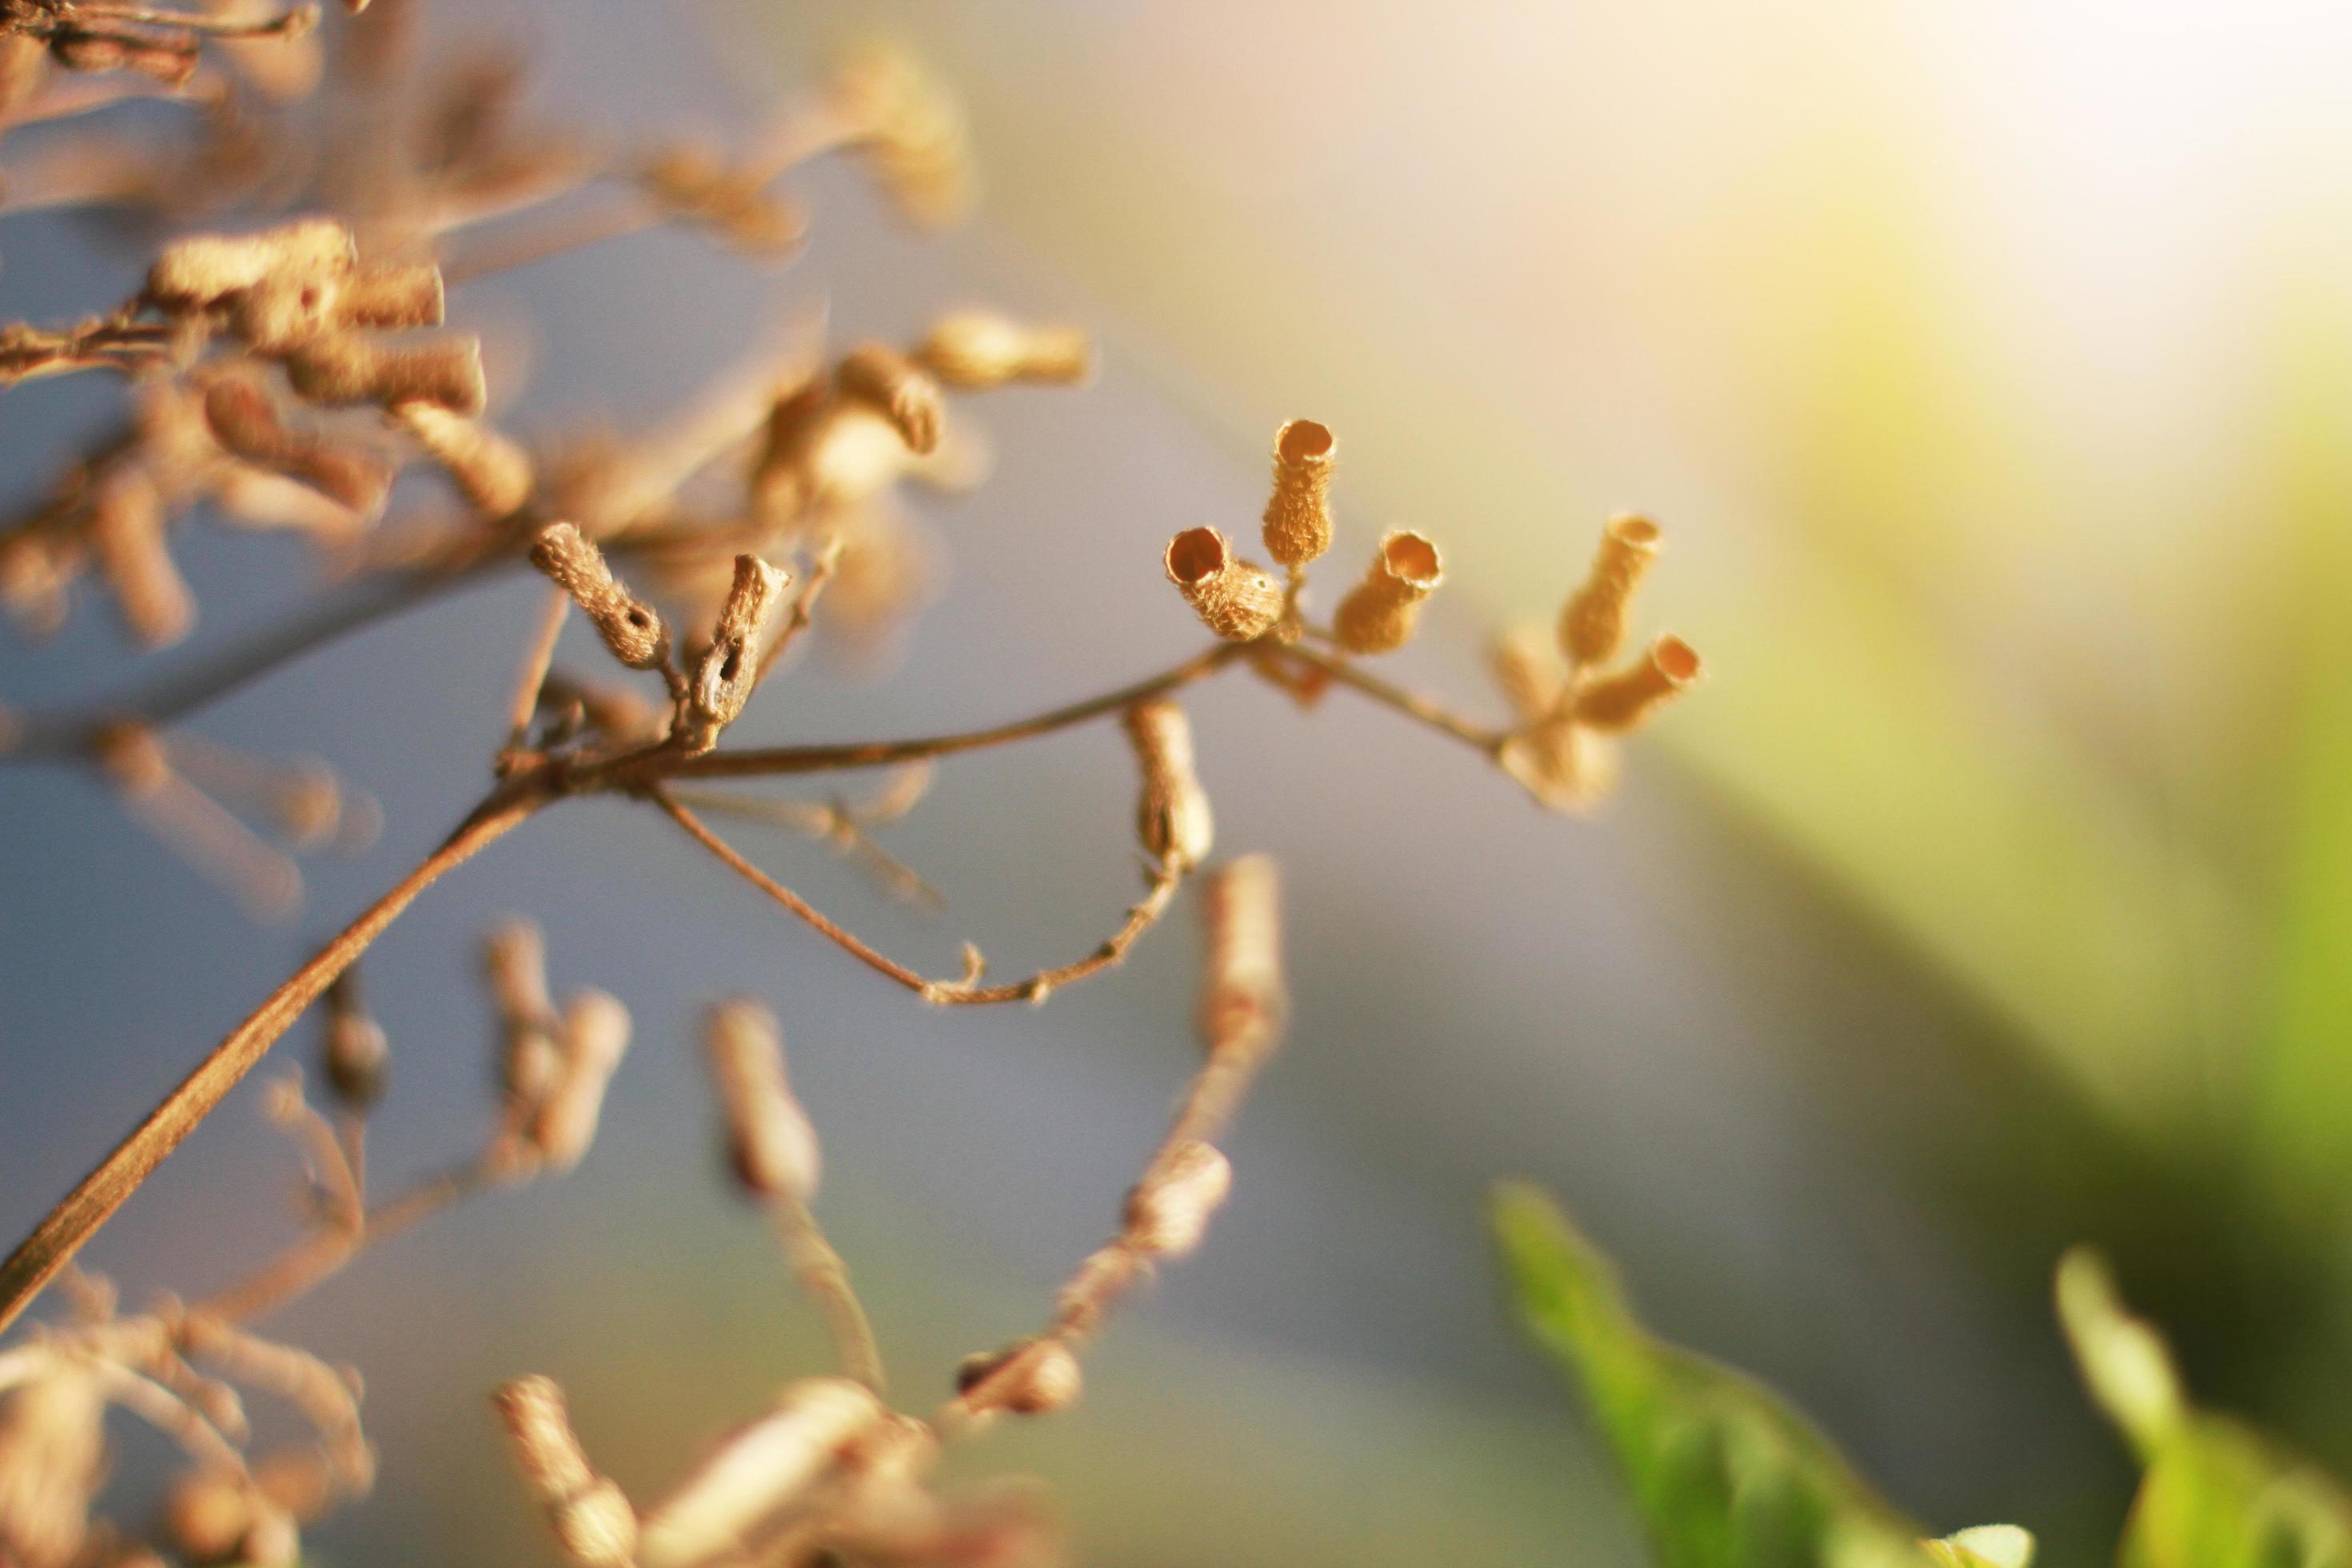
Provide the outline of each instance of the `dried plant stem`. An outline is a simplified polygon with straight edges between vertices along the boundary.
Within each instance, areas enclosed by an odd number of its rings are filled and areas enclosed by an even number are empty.
[[[886,1386],[882,1361],[870,1323],[850,1281],[846,1266],[830,1244],[808,1205],[799,1194],[786,1188],[774,1194],[769,1201],[781,1242],[802,1289],[816,1302],[824,1317],[841,1372],[879,1394]]]
[[[0,1264],[0,1330],[15,1321],[36,1294],[263,1056],[301,1014],[426,887],[526,819],[550,798],[542,790],[502,793],[469,816],[443,844],[290,977],[235,1030]]]
[[[1475,748],[1491,758],[1498,757],[1511,731],[1492,729],[1462,718],[1444,706],[1363,670],[1355,661],[1304,646],[1294,646],[1284,650],[1287,657],[1325,673],[1336,680],[1427,726]]]
[[[195,1314],[231,1323],[255,1318],[299,1295],[339,1270],[363,1249],[402,1233],[473,1194],[525,1173],[528,1167],[494,1153],[425,1177],[402,1194],[371,1208],[357,1224],[328,1226],[286,1250],[243,1280],[193,1308]]]
[[[1117,689],[1024,719],[981,730],[906,740],[814,746],[719,751],[681,760],[665,770],[665,776],[679,778],[749,777],[855,769],[916,761],[1015,742],[1117,713],[1140,700],[1196,682],[1250,653],[1251,644],[1220,643],[1170,668]]]
[[[967,973],[957,981],[934,981],[886,955],[818,910],[748,859],[659,785],[650,785],[645,792],[670,818],[720,861],[824,935],[879,973],[937,1005],[990,1005],[1019,1000],[1043,1002],[1054,990],[1118,963],[1134,942],[1161,916],[1181,880],[1181,868],[1159,869],[1145,899],[1131,909],[1120,928],[1085,958],[1043,971],[1019,981],[986,987],[979,985],[979,953],[967,946]]]
[[[793,605],[789,616],[761,659],[754,684],[764,680],[796,639],[811,624],[814,608],[835,574],[844,548],[844,540],[837,534],[828,536],[817,549],[809,574]]]
[[[812,839],[832,844],[874,876],[885,889],[918,907],[935,912],[945,908],[944,897],[916,870],[876,843],[854,807],[838,798],[825,803],[733,795],[717,790],[674,789],[673,797],[696,812],[783,827]]]
[[[570,596],[560,587],[551,584],[545,591],[544,608],[520,667],[509,711],[509,751],[520,747],[528,738],[558,641],[571,605]]]
[[[452,289],[491,276],[518,269],[580,249],[657,227],[667,216],[655,204],[633,193],[612,192],[593,204],[538,216],[477,241],[441,267],[445,281]]]

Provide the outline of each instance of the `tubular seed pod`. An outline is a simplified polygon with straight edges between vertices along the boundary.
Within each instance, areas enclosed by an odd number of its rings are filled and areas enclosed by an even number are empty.
[[[974,184],[962,114],[955,100],[919,63],[898,50],[879,47],[865,51],[837,71],[829,95],[834,114],[846,126],[854,127],[880,186],[907,218],[928,228],[944,226],[961,216],[971,202]]]
[[[638,599],[614,578],[600,550],[572,523],[559,521],[541,530],[530,552],[533,564],[564,589],[592,622],[607,647],[625,667],[656,669],[667,662],[669,647],[667,630],[652,606]]]
[[[501,1385],[492,1400],[505,1425],[521,1472],[543,1506],[566,1555],[583,1568],[624,1568],[634,1560],[638,1534],[635,1512],[614,1481],[594,1472],[569,1424],[561,1387],[544,1376],[530,1376]]]
[[[1655,709],[1685,692],[1705,674],[1702,661],[1694,648],[1678,637],[1660,637],[1640,662],[1625,670],[1601,678],[1580,689],[1574,701],[1574,716],[1579,722],[1601,732],[1622,732],[1640,726]]]
[[[1135,752],[1142,783],[1138,810],[1138,832],[1145,850],[1166,868],[1180,873],[1201,864],[1213,847],[1213,824],[1209,800],[1196,774],[1189,721],[1177,702],[1163,697],[1138,702],[1125,710],[1121,721]]]
[[[909,451],[928,455],[938,447],[944,410],[940,384],[895,350],[880,343],[866,343],[853,349],[841,359],[835,372],[836,385],[845,396],[866,404],[887,416]]]
[[[165,247],[150,270],[145,293],[160,309],[174,311],[207,308],[270,277],[323,278],[348,273],[356,264],[356,247],[349,230],[334,220],[321,218],[302,221],[249,236],[194,236]]]
[[[1076,329],[1029,325],[992,311],[976,310],[953,312],[937,321],[915,353],[915,361],[948,385],[967,389],[986,389],[1014,382],[1075,384],[1083,381],[1090,370],[1089,344],[1085,333]]]
[[[771,1011],[751,998],[733,998],[713,1006],[706,1017],[705,1040],[708,1058],[725,1123],[730,1161],[740,1184],[758,1197],[789,1193],[804,1204],[814,1201],[821,1176],[821,1150],[812,1123],[790,1089],[782,1056],[781,1032]]]
[[[784,605],[784,591],[792,580],[790,574],[749,553],[735,556],[732,585],[718,616],[713,639],[697,667],[692,692],[694,713],[709,742],[715,742],[718,731],[740,716],[751,695],[759,672],[761,646]]]
[[[1196,1022],[1202,1040],[1212,1055],[1226,1052],[1255,1054],[1274,1043],[1288,1007],[1281,960],[1278,868],[1271,856],[1252,853],[1222,865],[1207,880],[1202,901],[1206,952]]]
[[[1228,641],[1252,641],[1272,630],[1281,616],[1285,595],[1280,585],[1260,567],[1234,558],[1223,535],[1212,526],[1182,531],[1172,537],[1163,555],[1163,570],[1207,626]]]
[[[228,374],[214,381],[205,391],[204,408],[207,427],[224,449],[247,463],[295,478],[362,516],[374,516],[383,507],[394,478],[390,466],[370,453],[335,446],[312,433],[287,426],[266,390],[253,379]]]
[[[642,1520],[638,1568],[689,1568],[739,1549],[757,1527],[785,1513],[833,1467],[845,1446],[884,1415],[873,1392],[844,1377],[814,1377],[787,1384],[771,1413],[732,1433]]]
[[[393,405],[391,413],[445,469],[469,504],[485,519],[503,519],[519,510],[530,495],[535,479],[533,461],[520,447],[490,427],[428,402],[404,402]]]
[[[1573,667],[1589,667],[1612,658],[1623,645],[1630,603],[1660,549],[1662,531],[1654,522],[1639,515],[1621,514],[1609,520],[1587,578],[1565,604],[1559,624],[1559,645]]]
[[[186,86],[199,64],[199,47],[193,36],[148,36],[88,30],[67,24],[49,35],[50,55],[66,68],[79,71],[131,70],[174,89]]]
[[[1409,531],[1394,531],[1385,535],[1366,576],[1341,603],[1335,615],[1334,631],[1340,647],[1353,654],[1377,654],[1393,650],[1411,638],[1422,603],[1442,580],[1442,562],[1434,544],[1423,535]]]
[[[478,340],[469,335],[450,337],[413,348],[387,350],[353,332],[330,330],[298,344],[284,356],[289,384],[306,400],[336,406],[372,402],[388,408],[408,402],[425,402],[467,416],[480,415],[488,402]]]
[[[957,1369],[956,1384],[959,1393],[968,1394],[989,1384],[988,1405],[1021,1415],[1048,1414],[1066,1407],[1076,1401],[1083,1389],[1083,1373],[1076,1355],[1059,1339],[1043,1338],[1021,1341],[1000,1351],[977,1353],[965,1359]]]
[[[588,989],[576,994],[564,1011],[560,1035],[562,1060],[556,1079],[531,1118],[530,1140],[547,1165],[566,1172],[577,1164],[593,1142],[607,1086],[625,1053],[632,1025],[626,1007],[607,993]]]
[[[1334,524],[1328,496],[1337,460],[1337,441],[1328,428],[1314,421],[1302,419],[1286,422],[1278,432],[1274,449],[1272,494],[1264,515],[1264,541],[1272,557],[1288,568],[1301,568],[1326,552],[1332,542]]]
[[[430,263],[396,263],[361,266],[343,279],[336,316],[341,325],[384,330],[404,330],[439,325],[445,318],[445,285],[438,267]]]
[[[132,635],[150,646],[163,646],[181,639],[195,618],[195,601],[165,546],[168,520],[155,482],[136,465],[110,465],[97,481],[88,514],[89,531],[100,567],[115,595],[121,617]]]
[[[1230,1192],[1232,1174],[1228,1158],[1209,1143],[1195,1141],[1181,1144],[1157,1162],[1128,1195],[1125,1207],[1125,1236],[1131,1244],[1142,1251],[1160,1257],[1181,1257],[1192,1251],[1202,1238],[1210,1217]]]

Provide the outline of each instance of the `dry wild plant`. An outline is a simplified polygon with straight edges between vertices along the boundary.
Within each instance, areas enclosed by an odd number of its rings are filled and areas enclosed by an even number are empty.
[[[144,286],[111,310],[64,327],[0,326],[0,384],[102,370],[128,384],[126,415],[0,535],[0,597],[29,635],[58,625],[92,578],[136,640],[164,645],[186,632],[196,608],[173,563],[174,526],[192,517],[299,532],[345,581],[285,622],[99,711],[0,719],[0,762],[86,768],[157,832],[262,909],[284,908],[299,886],[291,859],[247,818],[296,847],[350,839],[366,829],[366,801],[317,764],[278,764],[201,738],[184,721],[208,700],[368,620],[526,561],[549,579],[544,611],[527,630],[490,788],[443,843],[273,993],[0,1266],[0,1330],[56,1279],[63,1310],[0,1351],[0,1563],[291,1562],[301,1525],[372,1484],[356,1378],[251,1326],[382,1239],[472,1194],[569,1168],[587,1151],[630,1027],[620,1002],[591,990],[556,1005],[528,924],[492,936],[485,965],[501,1041],[501,1093],[478,1151],[386,1199],[369,1194],[363,1133],[388,1047],[356,989],[360,955],[415,898],[485,845],[563,802],[601,794],[639,803],[862,964],[934,1006],[1034,1002],[1117,964],[1199,872],[1206,937],[1199,1074],[1103,1245],[1081,1262],[1035,1335],[968,1360],[945,1403],[919,1416],[886,1404],[881,1359],[845,1268],[814,1218],[820,1145],[788,1082],[776,1019],[749,997],[713,1006],[705,1042],[732,1166],[832,1331],[837,1370],[791,1383],[653,1502],[629,1500],[581,1451],[554,1382],[525,1376],[495,1395],[524,1477],[569,1559],[583,1564],[1021,1563],[1055,1561],[1054,1532],[1026,1490],[939,1496],[927,1479],[940,1446],[1077,1397],[1080,1353],[1118,1300],[1197,1244],[1232,1180],[1216,1140],[1276,1044],[1284,1012],[1274,865],[1257,855],[1210,868],[1213,826],[1179,692],[1230,669],[1248,669],[1308,707],[1339,686],[1482,753],[1549,807],[1581,810],[1606,791],[1614,742],[1700,676],[1697,656],[1672,637],[1623,663],[1629,605],[1661,541],[1649,521],[1617,518],[1553,636],[1515,632],[1495,653],[1509,721],[1488,726],[1370,672],[1362,661],[1404,645],[1444,570],[1432,539],[1391,531],[1325,621],[1309,611],[1309,569],[1333,547],[1334,435],[1303,419],[1277,432],[1262,539],[1279,577],[1204,526],[1169,540],[1160,567],[1214,637],[1192,658],[1114,689],[962,733],[760,748],[724,745],[728,729],[806,634],[870,640],[914,609],[924,593],[896,500],[903,486],[971,480],[961,397],[1013,383],[1074,384],[1089,369],[1083,336],[979,311],[948,315],[912,345],[787,343],[643,438],[529,447],[496,427],[477,338],[439,329],[448,289],[493,272],[653,224],[687,224],[754,257],[789,257],[804,223],[779,180],[819,155],[855,156],[917,224],[956,216],[971,191],[961,121],[928,77],[894,53],[860,56],[739,151],[678,144],[627,153],[517,122],[515,69],[494,58],[420,72],[410,0],[383,0],[323,29],[313,7],[223,0],[180,11],[66,0],[0,0],[0,110],[7,207],[108,207],[153,238]],[[916,805],[935,761],[1114,718],[1133,744],[1146,888],[1095,949],[1033,974],[992,982],[971,946],[958,974],[929,976],[870,944],[752,863],[710,824],[722,816],[779,822],[838,847],[907,897],[929,889],[872,837]],[[314,1224],[307,1238],[215,1298],[126,1311],[73,1253],[303,1014],[324,997],[326,1110],[288,1078],[267,1099],[305,1158]],[[107,1409],[119,1405],[168,1432],[189,1458],[152,1544],[94,1521]],[[881,792],[854,806],[730,792],[730,782],[891,768]],[[309,1420],[311,1441],[252,1454],[239,1390],[286,1399]],[[577,612],[635,682],[551,668],[560,627]],[[93,110],[161,95],[185,117],[142,142],[88,128]],[[394,480],[413,465],[441,474],[443,500],[387,520]]]

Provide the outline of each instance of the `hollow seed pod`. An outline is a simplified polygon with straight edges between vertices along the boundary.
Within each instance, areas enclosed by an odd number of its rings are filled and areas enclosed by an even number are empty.
[[[653,607],[633,595],[614,576],[600,550],[572,523],[559,521],[540,531],[530,553],[533,564],[567,592],[591,621],[610,651],[624,666],[656,669],[667,661],[669,646],[666,626]]]
[[[1164,571],[1206,626],[1221,637],[1230,641],[1252,641],[1272,630],[1282,614],[1284,595],[1281,586],[1261,568],[1234,557],[1223,535],[1213,527],[1202,527],[1181,531],[1171,540],[1163,557]]]
[[[306,400],[334,406],[373,402],[389,409],[404,403],[423,402],[467,416],[480,414],[488,403],[478,338],[458,335],[411,348],[385,349],[353,332],[331,330],[292,347],[284,358],[289,384]]]
[[[1286,423],[1277,433],[1273,457],[1273,491],[1264,515],[1264,541],[1273,559],[1290,568],[1303,567],[1325,552],[1332,542],[1334,524],[1328,496],[1337,460],[1337,442],[1329,429],[1315,421],[1300,419]]]
[[[761,646],[783,607],[790,574],[749,553],[735,557],[732,584],[718,616],[712,641],[698,663],[692,689],[693,717],[714,742],[719,731],[740,715],[748,700],[758,675]]]
[[[1379,654],[1398,648],[1412,637],[1423,602],[1442,580],[1442,562],[1434,544],[1424,536],[1410,531],[1394,531],[1384,536],[1367,574],[1340,604],[1335,615],[1334,630],[1339,644],[1350,654]]]
[[[1696,651],[1678,637],[1661,637],[1640,661],[1624,670],[1600,679],[1580,689],[1573,710],[1578,722],[1604,732],[1621,732],[1638,727],[1655,709],[1685,691],[1704,676],[1704,666]]]
[[[512,515],[529,499],[535,479],[533,461],[520,447],[487,426],[428,402],[403,402],[392,405],[391,413],[445,469],[460,492],[481,517],[496,520]]]
[[[584,1568],[625,1568],[635,1557],[638,1534],[635,1512],[615,1483],[593,1470],[569,1424],[561,1387],[544,1376],[530,1376],[504,1384],[493,1396],[523,1475],[542,1505],[568,1559]]]
[[[1564,605],[1559,624],[1559,646],[1573,666],[1589,667],[1612,658],[1623,645],[1628,614],[1633,595],[1658,552],[1663,532],[1654,521],[1637,515],[1622,514],[1609,520],[1588,576]]]

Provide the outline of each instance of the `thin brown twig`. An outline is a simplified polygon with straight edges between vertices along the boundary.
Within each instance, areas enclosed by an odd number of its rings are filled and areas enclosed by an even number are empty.
[[[1474,748],[1491,758],[1497,757],[1512,731],[1490,728],[1463,718],[1438,703],[1365,671],[1355,661],[1299,644],[1282,650],[1286,657],[1303,663],[1414,720]]]
[[[733,795],[714,790],[682,789],[672,792],[678,801],[699,813],[733,816],[741,820],[784,827],[812,839],[831,844],[873,874],[887,891],[934,913],[946,908],[944,896],[915,869],[877,844],[854,805],[837,799],[823,803]]]
[[[748,859],[657,784],[643,790],[670,818],[720,861],[817,931],[869,966],[935,1005],[992,1005],[1014,1001],[1044,1002],[1055,990],[1120,963],[1128,950],[1164,912],[1182,879],[1181,867],[1165,866],[1155,870],[1147,896],[1130,910],[1119,929],[1084,958],[1038,972],[1022,980],[991,986],[978,984],[981,968],[978,951],[967,945],[967,973],[956,982],[931,980],[885,954],[817,910]]]
[[[882,1362],[871,1324],[849,1280],[846,1266],[824,1236],[811,1209],[798,1194],[785,1187],[769,1200],[780,1239],[801,1288],[816,1302],[824,1315],[842,1373],[880,1394],[887,1387]]]
[[[509,754],[514,753],[528,740],[560,636],[571,605],[570,596],[559,586],[551,584],[546,589],[541,616],[520,666],[509,710]]]

